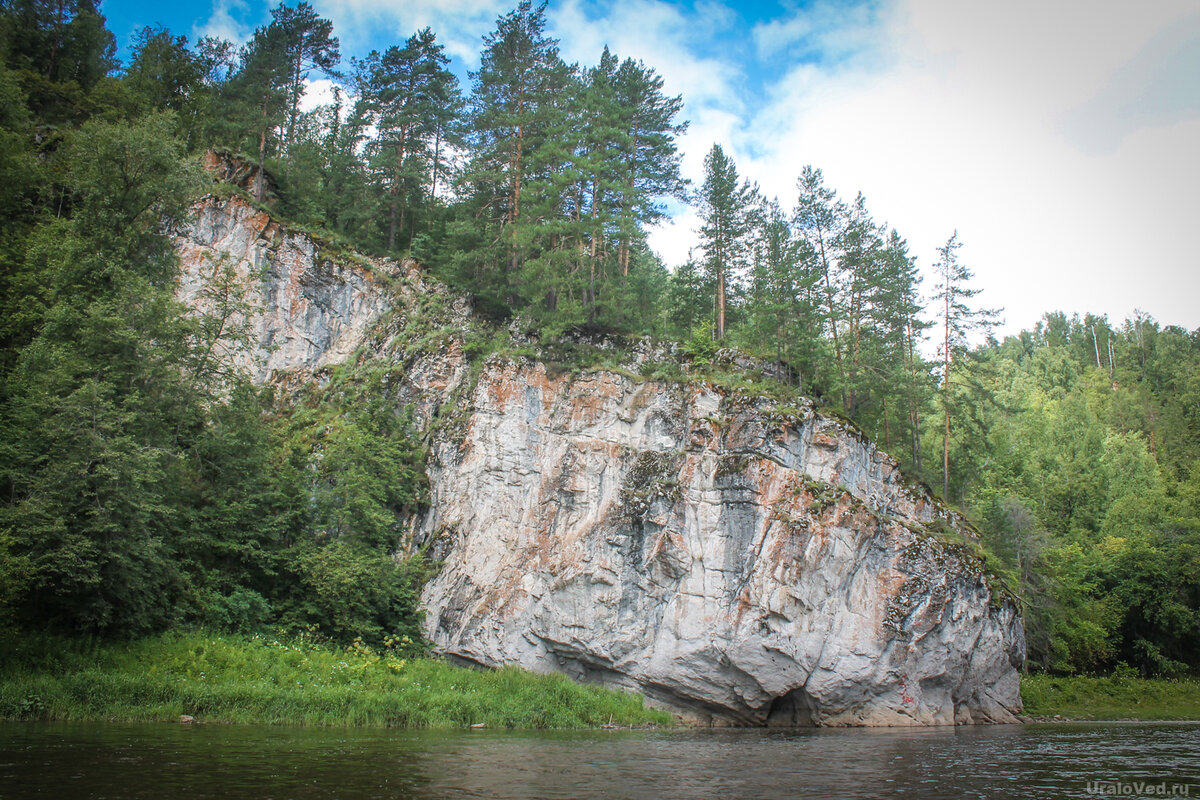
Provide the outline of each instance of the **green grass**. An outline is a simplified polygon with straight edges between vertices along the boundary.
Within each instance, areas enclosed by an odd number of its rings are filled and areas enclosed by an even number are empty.
[[[578,685],[561,675],[536,675],[519,669],[483,670],[455,667],[438,660],[375,653],[363,647],[339,648],[296,640],[184,632],[174,632],[129,643],[93,643],[42,637],[0,644],[0,719],[103,721],[177,721],[184,713],[204,722],[352,726],[426,727],[567,728],[596,727],[610,722],[620,725],[671,725],[669,714],[644,708],[641,696]]]
[[[1157,680],[1126,677],[1053,677],[1042,675],[1025,675],[1021,681],[1021,692],[1026,714],[1039,717],[1061,716],[1070,719],[1125,720],[1200,720],[1200,680]]]

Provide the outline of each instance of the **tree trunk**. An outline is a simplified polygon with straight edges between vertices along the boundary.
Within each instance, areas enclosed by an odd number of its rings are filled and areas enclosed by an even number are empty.
[[[944,479],[943,484],[943,501],[949,502],[948,490],[949,482],[949,449],[950,427],[950,397],[951,355],[949,345],[950,296],[951,291],[948,285],[946,289],[945,310],[943,380],[944,433],[943,462]]]
[[[56,15],[55,24],[52,29],[50,48],[50,56],[48,62],[46,77],[52,81],[55,79],[55,70],[59,46],[63,27],[65,26],[64,15],[64,10],[65,4],[63,0],[59,0],[56,4]]]
[[[883,416],[884,428],[885,450],[891,452],[890,430],[888,411],[887,398],[885,394],[882,401],[883,405]]]
[[[259,203],[263,202],[264,192],[264,174],[265,146],[266,128],[265,125],[260,131],[259,155],[258,160],[258,170],[255,179],[255,198]]]
[[[298,115],[298,106],[300,90],[300,76],[302,69],[302,53],[297,53],[295,68],[292,77],[292,88],[290,94],[290,107],[287,128],[285,135],[285,177],[290,179],[290,170],[294,130]]]
[[[725,329],[725,307],[726,303],[725,292],[725,272],[724,265],[722,264],[718,267],[717,274],[717,320],[716,337],[718,341],[723,340]]]
[[[850,318],[848,322],[850,329],[852,348],[850,362],[850,377],[848,389],[848,400],[846,404],[847,414],[853,418],[856,413],[859,399],[857,395],[856,388],[861,357],[861,322],[860,318],[861,310],[860,297],[857,292],[852,295]]]
[[[523,137],[523,126],[518,126],[513,166],[512,199],[510,210],[510,224],[512,228],[511,255],[510,270],[514,276],[519,267],[517,224],[519,213],[521,186],[521,176]]]
[[[948,404],[945,409],[945,419],[943,465],[944,472],[943,489],[943,501],[949,502],[948,490],[949,482],[949,476],[948,474],[949,464],[950,417]]]
[[[825,248],[824,233],[818,223],[818,242],[823,271],[825,289],[832,336],[835,347],[835,358],[841,380],[841,398],[843,407],[847,407],[846,386],[846,379],[839,339],[834,303],[834,295],[831,283],[828,259]]]
[[[627,276],[629,268],[629,236],[628,231],[630,227],[628,218],[629,210],[629,199],[633,194],[636,181],[637,152],[640,130],[635,125],[632,140],[632,156],[630,164],[630,173],[628,183],[628,194],[623,198],[621,219],[622,235],[619,251],[619,264],[622,276]]]
[[[432,205],[436,194],[436,190],[440,157],[441,137],[441,126],[437,125],[435,132],[435,139],[433,152],[431,178],[431,184],[429,196],[429,201]]]
[[[908,390],[909,420],[911,430],[910,434],[913,463],[919,473],[922,467],[920,440],[920,419],[916,399],[917,378],[915,365],[914,332],[911,316],[907,319],[908,341],[908,354],[910,385]]]

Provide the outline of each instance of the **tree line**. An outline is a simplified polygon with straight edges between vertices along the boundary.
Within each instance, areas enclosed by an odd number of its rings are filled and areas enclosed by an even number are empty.
[[[565,63],[546,27],[545,6],[524,2],[499,17],[464,88],[435,33],[427,28],[381,51],[344,59],[332,24],[306,4],[280,5],[244,45],[143,28],[123,66],[94,0],[5,0],[0,13],[0,216],[0,572],[0,610],[11,624],[51,624],[77,630],[134,633],[189,621],[243,628],[270,622],[342,637],[413,632],[420,564],[394,561],[402,520],[423,501],[422,448],[405,417],[387,406],[391,376],[383,369],[348,368],[331,386],[292,401],[256,389],[212,363],[214,324],[183,315],[173,299],[175,263],[163,231],[204,187],[194,156],[211,147],[231,148],[258,167],[249,199],[367,253],[413,256],[472,300],[477,313],[551,342],[571,331],[650,335],[677,340],[698,364],[730,346],[775,363],[789,388],[847,416],[978,522],[991,557],[1024,599],[1032,664],[1056,671],[1107,670],[1123,662],[1150,674],[1176,674],[1200,666],[1196,509],[1200,503],[1199,336],[1137,316],[1121,325],[1051,314],[1034,330],[998,342],[991,334],[998,314],[980,305],[955,232],[939,250],[928,289],[901,233],[871,217],[865,198],[841,199],[817,167],[804,167],[792,198],[766,198],[718,144],[711,148],[698,186],[680,176],[681,97],[669,95],[655,68],[604,49],[592,66]],[[690,203],[700,211],[699,243],[688,260],[669,271],[647,244],[647,229],[665,218],[670,203]],[[302,99],[316,77],[333,81],[333,102],[309,109]]]

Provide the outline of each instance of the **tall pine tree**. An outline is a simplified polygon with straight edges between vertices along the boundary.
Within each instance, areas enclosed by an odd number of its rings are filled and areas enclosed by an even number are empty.
[[[725,335],[731,285],[748,263],[748,237],[752,227],[754,201],[758,191],[747,182],[740,181],[735,165],[719,145],[714,144],[704,161],[705,179],[700,191],[701,213],[701,244],[705,253],[704,265],[715,285],[715,338],[720,341]]]

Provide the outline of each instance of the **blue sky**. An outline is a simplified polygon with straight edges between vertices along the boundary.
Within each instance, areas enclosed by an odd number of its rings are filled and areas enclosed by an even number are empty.
[[[547,19],[566,60],[594,63],[606,43],[620,56],[640,58],[663,74],[668,92],[682,94],[691,128],[682,142],[685,174],[697,180],[703,156],[715,141],[735,156],[740,170],[789,207],[800,168],[811,162],[848,201],[862,190],[874,217],[897,227],[927,271],[938,248],[956,228],[965,244],[960,253],[985,290],[980,302],[1006,308],[1004,333],[1031,326],[1047,310],[1106,312],[1116,322],[1139,308],[1165,322],[1200,329],[1200,190],[1200,4],[1192,0],[1007,0],[1003,3],[933,0],[735,2],[731,0],[550,0]],[[480,39],[514,0],[311,0],[318,12],[333,19],[345,56],[401,42],[415,30],[429,24],[447,46],[461,75],[476,65]],[[161,23],[176,33],[242,38],[268,19],[270,3],[259,0],[182,0],[169,4],[106,0],[101,7],[123,48],[140,25]],[[695,214],[680,206],[673,223],[653,232],[651,242],[669,264],[679,263],[695,240]]]

